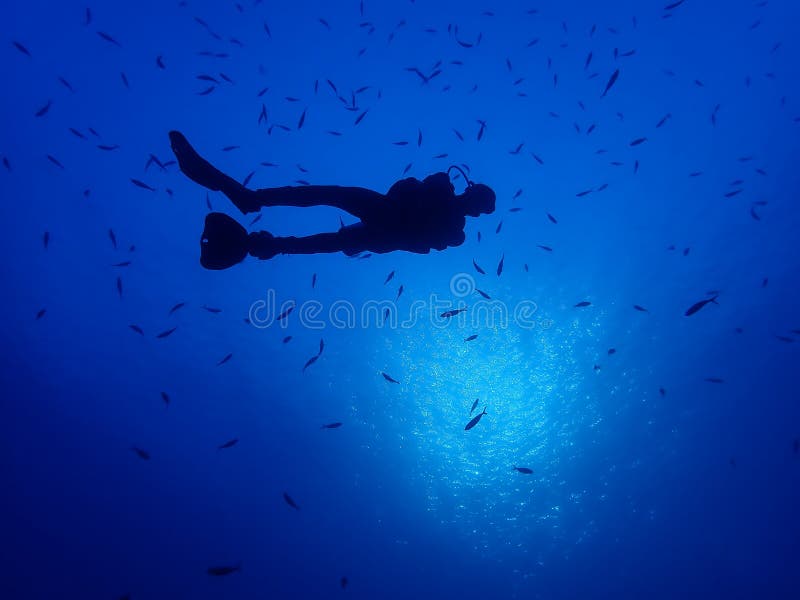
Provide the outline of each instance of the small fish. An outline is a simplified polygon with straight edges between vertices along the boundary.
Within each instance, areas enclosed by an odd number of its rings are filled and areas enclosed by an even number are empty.
[[[615,354],[616,353],[616,349],[615,348],[611,348],[607,351],[607,355],[609,355],[610,356]]]
[[[180,302],[176,304],[169,310],[168,315],[172,315],[174,313],[178,310],[184,307],[186,303],[184,302]]]
[[[122,298],[123,294],[123,286],[122,281],[120,277],[117,277],[116,283],[116,287],[119,297]]]
[[[659,388],[659,393],[663,398],[666,394],[666,390],[662,387],[663,388]]]
[[[231,448],[237,444],[239,440],[238,438],[234,438],[218,446],[217,448],[218,452],[219,450]]]
[[[639,305],[633,305],[633,308],[638,311],[641,312],[649,312],[648,309],[645,308]]]
[[[716,295],[711,298],[699,301],[694,304],[685,311],[685,316],[690,316],[696,313],[705,306],[710,303],[718,304],[716,300],[718,296]]]
[[[317,279],[317,274],[315,273],[314,272],[312,276],[311,284],[312,290],[313,288],[314,290]]]
[[[211,307],[204,305],[200,307],[207,311],[214,314],[218,314],[222,312],[222,309]]]
[[[25,55],[29,57],[31,57],[32,56],[30,52],[25,46],[20,43],[16,41],[12,41],[13,46],[20,52]]]
[[[523,474],[529,475],[533,473],[533,470],[529,468],[525,467],[520,467],[514,466],[513,469]]]
[[[293,335],[292,337],[291,335],[283,338],[282,343],[285,344],[292,340]]]
[[[316,356],[313,356],[309,359],[308,360],[303,367],[302,372],[305,372],[306,369],[317,361],[319,357],[319,355],[314,355]]]
[[[340,582],[340,586],[343,591],[347,586],[348,584],[348,578],[346,577],[341,577]]]
[[[37,313],[35,318],[38,320],[42,318],[46,313],[46,309],[42,308]]]
[[[470,411],[470,415],[471,415],[477,406],[479,402],[479,400],[480,399],[476,398],[471,407]]]
[[[497,277],[501,276],[503,270],[504,262],[504,255],[503,255],[500,260],[497,267],[496,271]]]
[[[136,186],[149,191],[155,192],[157,190],[156,189],[149,185],[137,179],[131,178],[130,181]]]
[[[466,311],[468,309],[464,308],[459,308],[461,309],[454,309],[446,311],[440,314],[440,318],[450,318],[459,314]]]
[[[276,320],[281,321],[288,317],[294,309],[294,305],[292,305],[278,316]]]
[[[486,409],[484,409],[484,411],[473,418],[468,422],[464,429],[466,431],[471,429],[476,426],[479,421],[481,420],[482,416],[486,414]]]
[[[283,498],[287,505],[288,505],[296,510],[300,510],[300,508],[291,496],[290,496],[285,492],[283,492]]]
[[[474,341],[478,336],[478,334],[473,334],[464,339],[465,343],[466,342]]]
[[[546,213],[548,218],[553,224],[557,224],[558,222],[555,217],[550,214],[551,213]]]
[[[473,265],[476,271],[481,274],[485,274],[485,271],[478,265],[474,259],[473,260]]]
[[[110,43],[119,47],[122,47],[120,43],[118,41],[108,34],[102,31],[98,31],[97,33],[101,38]]]
[[[643,138],[638,138],[631,141],[629,145],[632,147],[638,146],[647,141],[647,137],[641,137]]]
[[[390,281],[392,280],[395,274],[395,272],[394,270],[389,273],[384,282],[384,286],[385,285]]]
[[[131,449],[137,456],[143,460],[150,460],[151,457],[150,457],[149,453],[142,449],[135,446],[134,445]]]
[[[381,372],[381,374],[384,378],[387,381],[391,383],[400,384],[400,382],[395,379],[388,374],[384,372]]]
[[[601,97],[605,97],[617,80],[619,76],[619,69],[616,69],[609,78]]]
[[[395,302],[397,302],[401,296],[404,290],[404,286],[402,285],[400,285],[395,300]]]
[[[582,301],[574,305],[574,307],[587,307],[591,305],[591,302],[587,301]]]
[[[488,300],[491,300],[491,296],[485,292],[477,288],[474,290],[478,293],[484,298]]]
[[[332,422],[334,423],[323,424],[320,429],[336,429],[341,427],[343,423],[339,422]]]
[[[35,117],[41,117],[47,114],[52,105],[52,100],[48,100],[48,102],[38,110],[35,113]]]
[[[232,358],[233,354],[229,353],[216,364],[216,366],[219,366],[226,363]]]
[[[172,328],[164,331],[156,335],[157,340],[158,339],[162,339],[167,337],[171,335],[177,328],[178,327],[174,327]]]
[[[708,382],[718,384],[724,383],[724,380],[720,378],[716,377],[708,377],[710,378],[705,378],[705,381]]]
[[[208,575],[213,576],[226,576],[232,574],[241,570],[241,564],[233,566],[213,566],[208,568],[207,571]]]
[[[552,252],[554,250],[550,247],[545,245],[537,245],[537,247],[548,252]]]
[[[129,328],[140,335],[144,336],[144,331],[139,326],[132,324],[128,326],[130,327]]]

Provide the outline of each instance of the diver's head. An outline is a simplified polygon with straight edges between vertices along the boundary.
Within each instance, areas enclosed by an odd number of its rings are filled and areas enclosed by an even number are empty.
[[[464,208],[465,214],[472,217],[477,217],[483,214],[490,214],[494,212],[496,196],[491,188],[483,184],[470,184],[461,195],[460,202]]]

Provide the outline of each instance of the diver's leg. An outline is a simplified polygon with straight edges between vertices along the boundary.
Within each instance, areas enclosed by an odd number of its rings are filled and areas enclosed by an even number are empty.
[[[259,189],[252,192],[254,201],[259,207],[282,206],[302,207],[321,206],[329,206],[341,209],[357,217],[363,221],[369,221],[382,207],[385,197],[384,195],[369,189],[358,187],[307,185]]]
[[[180,132],[171,131],[169,135],[172,148],[182,172],[193,181],[211,190],[223,192],[243,214],[259,211],[259,206],[254,200],[254,192],[246,188],[234,179],[220,171],[199,155]]]
[[[351,255],[367,250],[372,237],[369,231],[360,224],[344,228],[334,233],[324,233],[301,237],[275,237],[268,233],[263,231],[251,233],[248,240],[249,252],[252,256],[262,259],[269,259],[278,254],[310,254],[342,252]]]

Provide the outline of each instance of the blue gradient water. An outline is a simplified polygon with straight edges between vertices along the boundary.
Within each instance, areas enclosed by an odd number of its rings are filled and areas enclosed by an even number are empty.
[[[359,2],[92,2],[89,25],[84,3],[35,1],[6,7],[3,25],[0,167],[2,360],[0,439],[0,597],[5,598],[466,598],[796,598],[800,583],[800,456],[792,444],[800,435],[798,395],[798,228],[799,6],[787,0],[686,3],[666,11],[662,2],[487,3],[424,1]],[[205,157],[240,181],[254,171],[250,187],[311,183],[365,186],[384,192],[405,173],[420,178],[459,162],[498,193],[497,212],[468,222],[465,245],[429,255],[398,253],[350,259],[340,254],[252,259],[225,272],[204,271],[197,262],[207,194],[175,168],[145,167],[149,154],[172,161],[167,131],[180,129]],[[339,213],[332,209],[271,208],[252,228],[297,236],[339,228]],[[334,326],[331,306],[361,308],[381,302],[402,325]],[[259,328],[245,322],[255,302],[296,303],[285,324]],[[475,286],[508,310],[536,306],[525,321],[483,318]],[[248,224],[223,195],[211,192],[210,204]],[[473,430],[464,431],[474,399],[488,412]],[[714,289],[719,299],[688,319],[683,313]],[[241,563],[241,573],[211,578],[206,568]],[[448,323],[430,317],[460,304],[469,310]],[[308,301],[319,302],[321,328],[308,324]],[[348,101],[356,89],[358,110],[348,110],[326,80]],[[442,73],[424,84],[410,68]],[[319,361],[302,370],[323,339]],[[296,512],[282,500],[285,491],[301,506]],[[601,98],[614,69],[620,78]]]

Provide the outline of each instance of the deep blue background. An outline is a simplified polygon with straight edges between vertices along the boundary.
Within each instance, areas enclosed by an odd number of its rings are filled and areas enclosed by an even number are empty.
[[[798,171],[800,81],[797,2],[685,2],[664,19],[667,0],[541,3],[537,4],[408,0],[352,2],[93,2],[88,26],[83,3],[31,1],[4,9],[0,109],[0,152],[11,168],[0,167],[2,362],[0,369],[0,598],[328,598],[577,598],[794,598],[800,584],[800,457],[792,448],[800,433],[797,385],[798,347]],[[172,168],[145,167],[150,153],[171,160],[167,131],[181,129],[205,156],[240,180],[255,169],[251,187],[311,183],[367,186],[384,192],[407,171],[420,179],[457,161],[498,192],[498,212],[469,222],[464,246],[425,256],[398,253],[358,260],[339,255],[283,257],[211,273],[198,265],[198,239],[206,209],[205,192]],[[413,301],[454,300],[450,280],[461,272],[476,278],[478,287],[509,306],[535,301],[535,328],[421,320],[407,328],[305,328],[294,311],[286,328],[257,329],[243,322],[251,305],[273,290],[280,301],[394,301],[405,315]],[[305,234],[338,228],[336,210],[267,209],[257,225],[278,234]],[[476,396],[488,414],[471,432],[462,431]],[[687,319],[682,313],[712,289],[720,301]],[[209,578],[206,567],[242,562],[242,571],[226,578]],[[326,82],[329,78],[346,98],[359,87],[358,111],[347,111]],[[197,74],[231,77],[205,97]],[[430,73],[440,59],[442,73],[425,86],[407,67]],[[304,374],[302,367],[323,338],[326,350]],[[225,197],[211,193],[213,208],[235,214]],[[605,98],[600,93],[616,67],[621,76]],[[282,502],[284,490],[302,506],[298,513]],[[157,188],[155,194],[131,185],[131,177]],[[223,39],[217,40],[192,18],[200,17]],[[215,447],[233,437],[239,445],[218,453]],[[151,461],[139,460],[130,446],[147,449]],[[534,468],[532,477],[512,471],[512,465]],[[319,428],[332,420],[345,423],[338,431]],[[176,326],[173,336],[156,340],[156,333]],[[269,123],[256,125],[263,102]],[[489,274],[474,272],[473,257]]]

